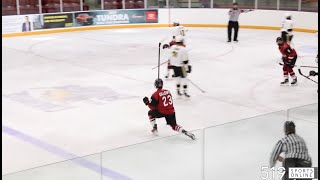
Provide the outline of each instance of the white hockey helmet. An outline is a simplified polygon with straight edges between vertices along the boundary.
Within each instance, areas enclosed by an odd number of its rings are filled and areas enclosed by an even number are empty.
[[[291,14],[287,12],[286,14],[285,12],[285,18],[291,18],[292,15]]]
[[[178,19],[177,18],[174,22],[173,20],[173,26],[179,26],[180,24]]]
[[[175,42],[179,43],[183,43],[184,41],[184,40],[183,36],[180,35],[175,37]]]

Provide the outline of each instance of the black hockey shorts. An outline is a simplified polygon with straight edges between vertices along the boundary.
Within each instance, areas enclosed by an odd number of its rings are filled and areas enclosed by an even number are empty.
[[[295,55],[293,59],[289,61],[285,60],[283,61],[286,67],[287,66],[291,68],[294,68],[295,66],[295,65],[297,58],[297,54],[296,57]]]
[[[293,37],[293,35],[290,35],[289,37],[289,41],[292,41]]]
[[[150,114],[152,118],[160,118],[164,117],[166,120],[167,125],[174,126],[176,126],[177,125],[176,120],[175,113],[171,114],[163,114],[161,113],[157,110],[149,110],[148,114],[150,117]]]
[[[282,31],[281,34],[281,36],[284,42],[288,42],[287,35],[288,33],[284,31]]]
[[[281,37],[283,38],[284,42],[292,41],[293,37],[293,35],[289,35],[289,39],[287,36],[288,33],[284,31],[281,32]]]
[[[301,159],[293,158],[286,158],[283,164],[284,168],[285,166],[286,172],[282,179],[285,180],[289,180],[288,168],[291,167],[310,167],[312,166],[312,162]],[[306,180],[304,179],[298,179],[301,180]]]
[[[174,77],[178,77],[185,78],[187,74],[183,68],[183,67],[176,66],[172,66],[172,67],[174,71]]]

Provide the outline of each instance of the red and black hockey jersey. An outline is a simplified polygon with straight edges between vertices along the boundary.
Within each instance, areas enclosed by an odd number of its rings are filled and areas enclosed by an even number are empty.
[[[172,96],[169,90],[162,89],[158,89],[156,92],[155,91],[151,97],[151,101],[148,106],[151,110],[155,109],[159,111],[160,113],[165,114],[171,114],[175,112],[173,104],[173,101]]]

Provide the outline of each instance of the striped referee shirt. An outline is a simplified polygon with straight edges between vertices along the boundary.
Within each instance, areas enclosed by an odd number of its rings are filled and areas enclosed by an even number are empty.
[[[237,22],[239,18],[239,15],[242,13],[246,13],[252,10],[248,9],[230,9],[228,13],[229,15],[229,21]]]
[[[280,153],[284,152],[285,154],[285,158],[293,158],[306,160],[311,162],[311,158],[308,154],[308,150],[305,142],[301,137],[294,133],[293,133],[285,136],[285,137],[278,141],[271,155],[270,162],[270,167],[273,167],[275,164],[280,154]]]

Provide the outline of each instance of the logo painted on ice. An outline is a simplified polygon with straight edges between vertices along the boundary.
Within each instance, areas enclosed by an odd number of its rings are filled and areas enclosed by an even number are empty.
[[[2,96],[10,99],[41,110],[48,112],[52,112],[70,109],[75,108],[83,103],[87,103],[99,105],[105,104],[111,101],[134,98],[139,96],[134,96],[118,93],[107,87],[95,86],[88,86],[70,85],[67,86],[54,87],[40,88],[34,88],[20,92],[4,95]]]

